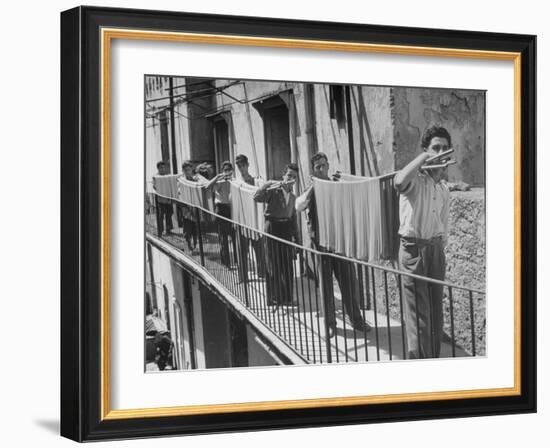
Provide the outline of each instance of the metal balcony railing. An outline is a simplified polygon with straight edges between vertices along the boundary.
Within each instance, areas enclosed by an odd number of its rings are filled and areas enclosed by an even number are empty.
[[[440,357],[476,356],[479,352],[479,339],[475,327],[484,328],[485,313],[475,313],[476,302],[484,304],[485,292],[399,271],[390,265],[375,264],[301,246],[242,225],[202,208],[153,193],[148,195],[146,202],[146,232],[165,241],[205,269],[228,291],[260,320],[310,363],[338,363],[406,359],[407,355],[402,286],[404,277],[413,279],[415,287],[423,282],[441,286],[444,291],[443,303],[444,327]],[[338,283],[334,281],[334,277],[355,280],[349,287],[353,297],[342,297]],[[367,332],[357,328],[352,319],[366,322],[371,329]],[[171,221],[178,223],[171,229],[167,228],[167,214],[173,215]],[[335,335],[331,330],[332,321],[336,324]],[[322,273],[331,278],[321,279]],[[357,307],[349,305],[353,300]]]

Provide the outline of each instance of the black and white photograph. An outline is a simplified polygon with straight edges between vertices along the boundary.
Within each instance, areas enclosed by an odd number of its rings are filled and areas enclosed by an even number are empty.
[[[486,92],[482,90],[207,78],[151,74],[144,77],[145,189],[145,252],[144,319],[145,371],[152,371],[415,360],[431,358],[486,357],[485,134]]]

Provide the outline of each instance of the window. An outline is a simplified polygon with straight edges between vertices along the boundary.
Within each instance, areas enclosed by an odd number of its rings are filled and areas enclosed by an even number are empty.
[[[331,118],[336,120],[340,128],[345,124],[345,95],[344,86],[340,85],[330,85],[329,90],[330,105],[330,109],[329,113]]]

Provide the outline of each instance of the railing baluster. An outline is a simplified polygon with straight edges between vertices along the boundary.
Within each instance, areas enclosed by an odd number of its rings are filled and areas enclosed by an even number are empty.
[[[400,309],[401,331],[402,341],[403,355],[403,359],[407,359],[406,339],[405,336],[405,326],[403,310],[402,286],[402,281],[401,274],[396,274],[398,281],[398,287],[399,299]]]
[[[319,305],[318,290],[322,281],[321,276],[321,266],[317,267],[316,259],[318,255],[311,254],[312,263],[315,277],[320,284],[314,287],[315,301],[317,312],[317,326],[319,346],[319,351],[322,352],[321,344],[320,329],[319,316],[320,310]],[[328,364],[332,362],[330,339],[328,332],[328,324],[326,314],[326,308],[323,303],[323,308],[325,315],[324,323],[325,331],[325,340],[327,359]],[[311,297],[310,284],[308,281],[308,293],[310,312],[310,317],[312,332],[314,332],[314,326]],[[312,336],[312,347],[314,359],[315,364],[315,338],[313,333]],[[319,259],[319,264],[323,262]]]
[[[455,345],[456,341],[455,342],[454,323],[454,312],[453,307],[454,309],[453,300],[452,289],[449,285],[448,290],[449,294],[450,314],[451,336],[451,347],[452,357],[456,357],[455,349]]]
[[[249,307],[249,303],[250,299],[249,294],[247,281],[248,275],[248,250],[243,254],[244,247],[248,248],[248,245],[244,242],[247,229],[235,229],[234,234],[236,235],[235,239],[237,246],[237,255],[242,257],[244,254],[243,265],[245,266],[240,266],[239,259],[238,257],[236,261],[237,267],[236,272],[238,281],[244,294],[246,306]],[[239,278],[240,275],[243,278]],[[246,272],[243,270],[246,269]]]
[[[265,311],[260,305],[255,282],[249,278],[248,271],[246,274],[247,283],[246,281],[246,287],[249,291],[250,296],[252,297],[252,301],[258,315],[262,321],[266,321]],[[256,278],[256,282],[259,281],[257,262],[251,255],[250,246],[247,255],[250,257],[248,261],[248,265],[253,271]],[[256,242],[255,238],[256,236],[254,232],[249,229],[246,229],[246,235],[248,239],[248,244],[253,246]]]
[[[306,352],[306,356],[310,361],[311,359],[309,352],[309,333],[314,340],[313,331],[313,317],[311,303],[311,295],[310,284],[309,279],[306,278],[307,282],[307,295],[309,307],[309,312],[306,311],[306,294],[305,289],[302,282],[302,292],[304,314],[303,319],[303,324],[305,340]],[[308,331],[308,313],[310,318],[311,324],[311,331]],[[308,262],[307,260],[308,252],[304,252],[306,267]]]
[[[220,253],[225,254],[222,258],[222,272],[224,276],[225,286],[230,291],[234,294],[234,291],[232,291],[231,278],[229,254],[230,252],[228,246],[225,245],[224,240],[224,236],[222,233],[225,229],[222,228],[219,232],[220,238],[218,242],[220,249]]]
[[[290,329],[285,321],[286,312],[285,307],[286,291],[283,289],[287,286],[284,282],[285,271],[284,266],[282,248],[281,244],[279,242],[275,242],[277,257],[277,268],[274,272],[274,276],[275,282],[279,291],[277,295],[279,301],[279,305],[278,309],[282,313],[282,317],[281,315],[285,338],[291,344]]]
[[[304,280],[307,280],[307,275],[306,276],[300,267],[300,288],[302,300],[302,308],[300,311],[300,296],[298,293],[298,288],[296,288],[296,294],[298,294],[298,327],[300,330],[300,350],[304,355],[303,338],[302,331],[306,328],[302,319],[302,312],[304,315],[303,317],[305,321],[306,311],[306,305],[304,293]],[[307,252],[301,252],[301,250],[299,254],[300,260],[300,266],[304,266],[306,262],[305,256],[307,256]],[[309,350],[307,344],[307,330],[303,333],[305,333],[306,341],[306,352],[305,356],[309,359]]]
[[[229,272],[231,277],[232,285],[235,292],[234,293],[236,296],[238,294],[242,296],[242,287],[239,281],[238,274],[238,269],[234,269],[237,265],[236,252],[237,249],[236,244],[236,240],[234,236],[234,224],[230,224],[228,227],[228,238],[229,254],[230,268]]]
[[[347,333],[346,317],[345,304],[343,295],[342,287],[351,285],[344,285],[344,281],[345,277],[343,276],[342,267],[342,263],[339,259],[338,262],[332,264],[332,266],[336,268],[335,274],[338,273],[337,279],[341,280],[339,282],[342,307],[342,315],[344,340],[345,362],[348,362],[349,358],[348,348]],[[335,322],[336,320],[336,311],[335,294],[333,293],[332,295],[334,302]],[[353,299],[353,297],[349,297],[348,299]],[[337,335],[334,336],[337,337]]]
[[[200,211],[197,207],[195,210],[195,214],[197,222],[198,242],[199,245],[200,263],[203,266],[205,266],[204,250],[203,241],[203,235],[201,227]]]
[[[415,301],[415,311],[416,321],[417,343],[417,356],[420,360],[421,356],[422,358],[420,349],[421,345],[420,334],[420,324],[418,309],[417,288],[417,281],[414,277],[413,280],[414,291]]]
[[[272,241],[272,245],[274,246],[275,261],[275,268],[273,271],[273,277],[272,277],[275,288],[275,295],[277,302],[277,315],[279,319],[279,324],[282,320],[282,327],[283,335],[284,339],[288,341],[287,330],[283,313],[283,308],[281,303],[282,297],[282,286],[280,277],[282,273],[280,268],[281,262],[280,250],[280,246],[278,241]]]
[[[248,303],[248,300],[246,288],[246,283],[240,280],[240,265],[239,256],[240,244],[239,240],[240,230],[235,226],[237,224],[231,223],[232,232],[233,260],[232,269],[233,277],[235,280],[235,285],[236,287],[244,297],[246,303]]]
[[[286,280],[284,284],[285,288],[285,295],[289,295],[286,299],[286,313],[289,336],[289,340],[292,342],[290,343],[296,345],[296,339],[295,326],[291,329],[290,312],[293,306],[293,283],[294,281],[292,273],[293,272],[293,268],[291,264],[291,260],[288,246],[281,246],[282,253],[283,271],[283,275]],[[294,335],[294,341],[291,340]],[[294,321],[292,318],[292,324]],[[292,332],[291,330],[295,330]]]
[[[380,361],[380,348],[379,339],[378,320],[377,305],[376,290],[375,275],[374,268],[371,268],[372,288],[372,301],[374,309],[374,321],[375,325],[376,343],[376,348],[377,360]]]
[[[300,289],[302,293],[302,304],[303,302],[303,274],[301,266],[303,262],[302,255],[301,251],[297,253],[298,266],[300,266],[300,277],[299,275],[300,283],[300,288],[296,282],[296,294],[297,312],[295,315],[295,321],[297,315],[299,333],[300,351],[302,355],[304,354],[303,350],[302,329],[302,317],[300,307]],[[298,276],[295,277],[298,279]]]
[[[159,199],[158,195],[155,195],[155,209],[157,225],[157,235],[160,239],[162,236],[162,227],[161,220],[162,216],[160,210],[159,203]]]
[[[363,342],[365,345],[365,362],[369,362],[369,348],[367,338],[367,329],[369,328],[367,322],[367,314],[364,290],[364,284],[361,287],[361,292],[362,302],[365,306],[361,308],[360,313],[361,311],[361,317],[365,324],[365,328],[363,332]],[[364,266],[359,266],[359,270],[361,273],[361,280],[363,277],[363,270]]]
[[[428,302],[428,317],[429,321],[428,325],[430,332],[429,337],[430,335],[430,346],[431,344],[430,358],[436,357],[435,337],[433,299],[433,290],[431,285],[427,284]]]
[[[361,265],[358,265],[357,276],[358,283],[359,297],[359,306],[361,310],[367,309],[366,308],[364,289],[363,268]]]
[[[388,291],[387,272],[388,271],[384,270],[384,278],[385,296],[386,308],[387,330],[388,335],[389,353],[389,357],[391,361],[392,359],[392,341],[391,336],[390,313],[389,302]]]
[[[275,324],[275,318],[272,313],[268,305],[268,292],[267,283],[269,279],[268,264],[269,262],[266,258],[265,273],[264,280],[260,284],[260,290],[263,294],[261,299],[262,305],[265,310],[268,317],[269,325],[274,331],[276,327]],[[264,252],[267,258],[269,253],[267,245],[269,244],[269,238],[262,236],[262,244],[264,248]]]
[[[298,301],[298,292],[296,264],[295,261],[296,253],[295,248],[291,246],[287,246],[286,248],[288,256],[290,257],[291,276],[290,280],[291,282],[290,286],[291,296],[290,302],[291,300],[292,321],[293,329],[294,343],[297,349],[296,323],[296,319],[295,304],[294,299],[296,299],[296,304]],[[294,293],[296,290],[296,298]]]
[[[472,356],[476,356],[476,351],[475,330],[475,325],[474,314],[473,301],[472,292],[470,289],[469,294],[470,316],[471,328],[472,350]]]
[[[215,260],[219,260],[219,267],[215,276],[217,278],[222,282],[223,286],[227,289],[229,289],[228,286],[227,267],[224,262],[224,258],[222,254],[221,234],[220,229],[219,222],[220,218],[216,218],[215,224],[217,228],[217,238],[213,239],[215,248],[214,254],[212,258]],[[216,268],[215,264],[213,268]]]
[[[338,363],[340,362],[340,358],[338,338],[337,330],[336,307],[335,298],[333,277],[334,265],[335,260],[334,260],[327,256],[323,255],[325,257],[323,261],[327,267],[326,272],[327,276],[329,277],[326,285],[330,288],[330,293],[328,298],[331,303],[331,310],[333,314],[334,330],[335,347],[336,361]]]
[[[354,296],[360,290],[358,289],[359,285],[358,284],[354,284],[354,282],[350,281],[350,288],[351,286],[352,295],[350,303],[351,307],[350,314],[355,314],[357,308],[359,311],[359,316],[353,316],[355,322],[352,322],[353,333],[354,339],[354,347],[355,361],[358,362],[357,337],[357,332],[356,328],[357,320],[358,319],[362,320],[360,309],[360,301],[359,297]],[[355,271],[351,263],[345,263],[348,271],[348,280],[357,280],[357,276],[351,274]]]
[[[372,307],[370,289],[370,285],[369,266],[365,267],[365,274],[366,294],[366,309],[371,311]]]

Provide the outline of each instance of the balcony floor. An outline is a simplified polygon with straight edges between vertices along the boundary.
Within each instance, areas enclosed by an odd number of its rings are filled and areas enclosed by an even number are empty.
[[[364,320],[372,329],[367,332],[355,331],[343,314],[340,292],[335,281],[336,332],[334,337],[330,339],[330,353],[328,353],[326,340],[325,321],[322,308],[313,279],[300,274],[298,262],[295,267],[295,276],[292,306],[275,308],[267,305],[265,294],[265,280],[256,276],[252,271],[249,272],[245,291],[245,283],[239,281],[237,266],[233,256],[229,267],[222,264],[220,259],[219,246],[213,242],[206,241],[203,245],[204,259],[204,268],[218,280],[219,286],[233,295],[240,303],[247,304],[245,299],[248,295],[247,307],[261,321],[310,363],[335,363],[400,360],[404,359],[404,350],[401,323],[383,313],[376,313],[372,310],[362,310]],[[162,239],[176,248],[200,266],[201,262],[198,250],[190,251],[179,235],[163,235]],[[452,357],[452,345],[448,342],[442,342],[441,358]],[[455,357],[470,356],[459,347],[455,346]],[[254,268],[253,251],[250,250],[251,267]]]

